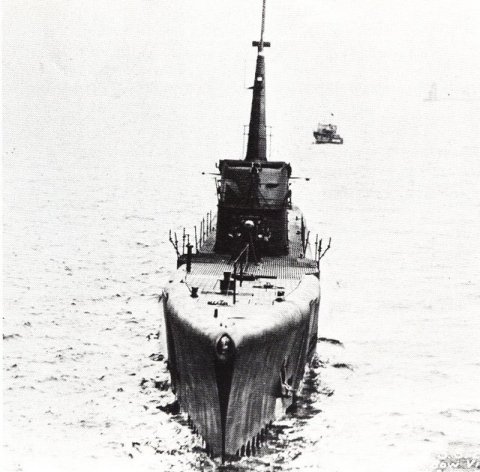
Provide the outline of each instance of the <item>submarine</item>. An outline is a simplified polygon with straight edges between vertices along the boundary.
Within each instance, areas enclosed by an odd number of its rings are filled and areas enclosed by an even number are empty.
[[[172,390],[192,429],[202,437],[209,455],[225,459],[255,452],[278,413],[294,405],[301,388],[305,369],[316,353],[320,294],[320,261],[330,247],[330,241],[322,249],[322,239],[311,237],[301,210],[293,204],[290,184],[292,169],[288,162],[267,160],[265,50],[271,44],[263,39],[265,26],[265,0],[263,0],[260,40],[251,42],[257,51],[246,155],[244,159],[222,159],[218,163],[216,216],[209,212],[192,233],[170,233],[169,238],[176,251],[177,267],[160,297],[164,315],[164,331]]]

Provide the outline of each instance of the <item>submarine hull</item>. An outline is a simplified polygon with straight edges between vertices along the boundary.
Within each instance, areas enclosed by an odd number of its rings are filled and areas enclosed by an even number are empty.
[[[219,159],[216,183],[218,210],[214,225],[211,212],[192,233],[168,234],[177,255],[177,272],[165,289],[163,298],[169,366],[173,389],[182,410],[187,413],[193,428],[204,438],[209,454],[223,457],[252,452],[266,426],[275,419],[277,399],[286,407],[293,403],[302,381],[305,367],[315,352],[320,298],[320,260],[331,245],[322,252],[322,240],[310,241],[304,218],[299,209],[292,206],[291,165],[283,161],[267,161],[267,142],[265,100],[265,64],[264,51],[271,43],[263,40],[266,0],[262,1],[261,39],[251,44],[258,49],[256,62],[246,156],[244,160]]]
[[[280,301],[274,301],[267,304],[251,303],[248,294],[254,291],[256,282],[242,283],[243,300],[234,305],[208,304],[209,290],[195,298],[189,296],[189,288],[185,281],[187,274],[182,266],[165,292],[163,300],[168,351],[168,360],[173,389],[182,410],[189,415],[193,427],[204,439],[210,452],[215,456],[227,457],[242,453],[246,449],[257,444],[258,437],[269,423],[274,420],[277,399],[281,398],[284,407],[288,407],[294,400],[296,391],[300,388],[305,367],[315,352],[320,298],[319,279],[314,275],[307,275],[294,283],[295,288]],[[229,340],[227,353],[219,351],[219,341]],[[288,281],[283,279],[282,286],[288,285]]]

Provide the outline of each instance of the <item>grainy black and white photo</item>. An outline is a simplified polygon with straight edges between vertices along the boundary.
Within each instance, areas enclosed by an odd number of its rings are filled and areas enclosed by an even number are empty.
[[[10,472],[161,472],[210,471],[427,472],[480,470],[480,2],[476,0],[242,0],[68,0],[4,0],[3,5],[3,421],[2,470]]]

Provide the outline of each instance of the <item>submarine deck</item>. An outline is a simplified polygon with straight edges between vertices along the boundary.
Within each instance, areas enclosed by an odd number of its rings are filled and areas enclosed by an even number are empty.
[[[236,282],[237,303],[269,304],[278,297],[278,292],[282,291],[286,295],[296,288],[305,275],[318,274],[318,265],[316,260],[305,257],[304,249],[302,245],[301,228],[302,215],[298,207],[288,211],[289,247],[289,254],[282,256],[266,256],[258,263],[251,262],[244,268],[244,272],[256,278],[252,281]],[[192,257],[191,272],[185,275],[185,282],[191,287],[198,287],[199,293],[209,295],[209,303],[215,305],[230,304],[232,300],[232,295],[222,294],[219,286],[225,272],[234,272],[233,260],[230,255],[214,253],[214,247],[216,234],[214,229],[200,248],[199,252]],[[310,251],[310,243],[307,247],[307,255]]]
[[[258,277],[263,276],[270,278],[291,279],[301,279],[304,275],[318,272],[317,262],[313,259],[307,258],[302,245],[301,230],[301,226],[302,212],[295,207],[288,211],[289,254],[281,256],[266,256],[257,264],[251,262],[248,266],[247,272]],[[199,249],[198,253],[193,255],[191,275],[199,275],[222,276],[224,271],[233,271],[233,265],[231,256],[224,254],[218,254],[214,252],[216,233],[215,228]],[[310,251],[310,243],[307,244],[307,255]]]

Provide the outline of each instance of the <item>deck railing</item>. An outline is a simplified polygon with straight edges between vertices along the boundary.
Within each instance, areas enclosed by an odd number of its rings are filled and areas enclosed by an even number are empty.
[[[211,210],[200,222],[200,224],[193,227],[193,232],[190,234],[184,226],[182,229],[179,236],[176,231],[169,230],[169,240],[176,252],[177,258],[177,267],[186,262],[187,264],[187,271],[190,272],[193,250],[194,248],[196,254],[199,254],[203,245],[215,229],[214,223],[215,218]],[[185,255],[187,259],[185,261]]]

